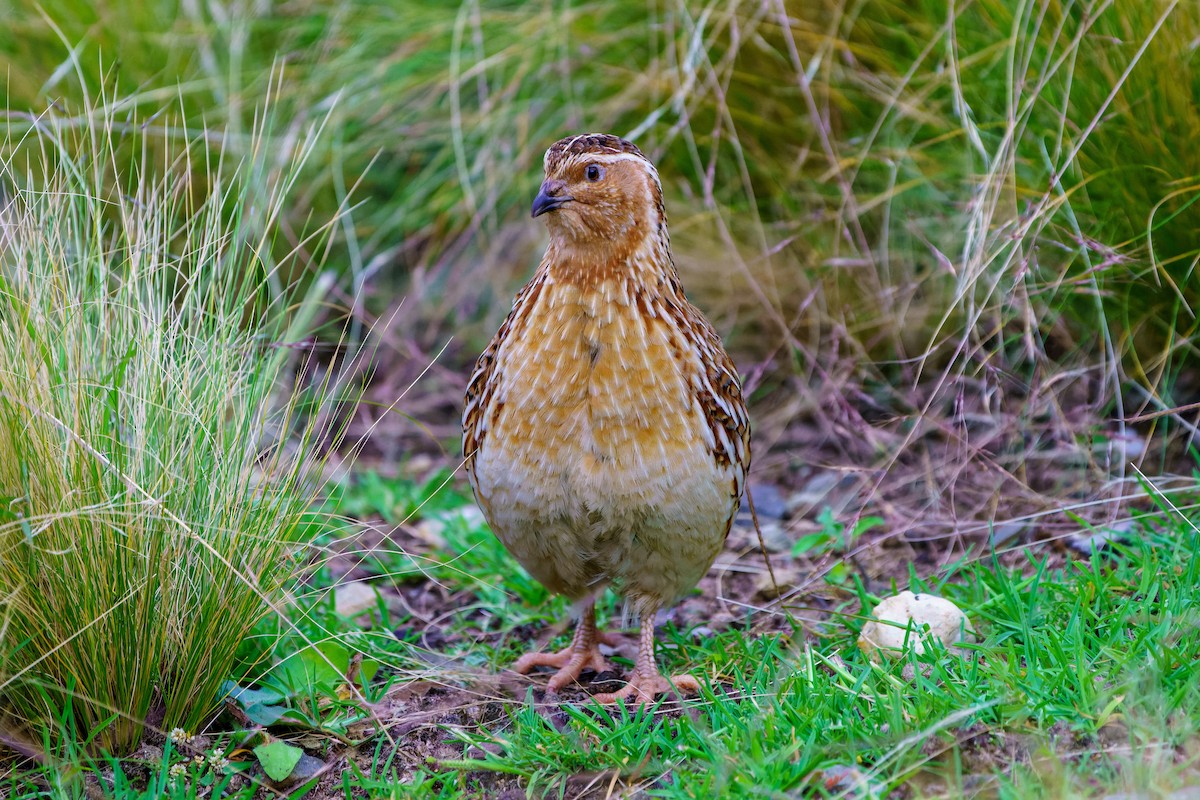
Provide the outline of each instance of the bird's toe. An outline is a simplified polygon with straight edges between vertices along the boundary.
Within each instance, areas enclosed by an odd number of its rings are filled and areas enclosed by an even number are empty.
[[[654,701],[656,697],[666,694],[681,696],[697,694],[700,689],[700,683],[695,677],[685,674],[667,677],[656,672],[651,675],[639,675],[635,673],[624,687],[616,692],[592,695],[595,700],[603,704],[611,704],[621,700],[640,706]]]
[[[581,648],[573,645],[560,651],[551,653],[528,653],[520,657],[513,667],[516,672],[524,674],[539,666],[555,667],[558,671],[552,676],[548,684],[548,691],[555,692],[576,681],[588,668],[597,674],[610,670],[611,666],[596,645]]]

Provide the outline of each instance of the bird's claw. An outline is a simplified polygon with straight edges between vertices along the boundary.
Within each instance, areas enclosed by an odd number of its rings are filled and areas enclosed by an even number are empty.
[[[651,675],[639,675],[635,673],[624,687],[616,692],[593,695],[593,699],[602,704],[611,704],[623,699],[638,706],[653,702],[656,697],[663,694],[674,693],[681,695],[698,693],[701,686],[695,677],[685,674],[668,678],[656,672]]]
[[[590,646],[580,648],[573,645],[557,652],[549,653],[538,652],[526,654],[520,657],[513,667],[516,672],[523,674],[530,672],[534,667],[541,666],[555,667],[559,670],[551,677],[547,687],[550,692],[556,692],[571,683],[577,681],[582,672],[589,668],[596,673],[608,671],[611,667],[607,660],[600,652],[597,643]]]

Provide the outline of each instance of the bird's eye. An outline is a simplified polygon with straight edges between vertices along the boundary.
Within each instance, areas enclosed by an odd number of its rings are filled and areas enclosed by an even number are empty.
[[[604,172],[603,168],[596,164],[589,164],[586,169],[585,174],[588,181],[595,182],[601,180],[604,176]]]

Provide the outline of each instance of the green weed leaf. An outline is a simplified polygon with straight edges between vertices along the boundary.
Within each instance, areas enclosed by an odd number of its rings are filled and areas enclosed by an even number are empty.
[[[290,775],[303,754],[303,750],[281,741],[275,741],[268,744],[260,745],[252,749],[268,777],[277,782],[285,779]]]

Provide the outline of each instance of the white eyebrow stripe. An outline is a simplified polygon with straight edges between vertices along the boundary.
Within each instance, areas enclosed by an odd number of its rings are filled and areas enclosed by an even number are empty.
[[[584,153],[577,156],[579,160],[600,162],[601,163],[613,163],[621,161],[635,161],[650,166],[648,160],[631,153],[619,152],[615,153]]]

